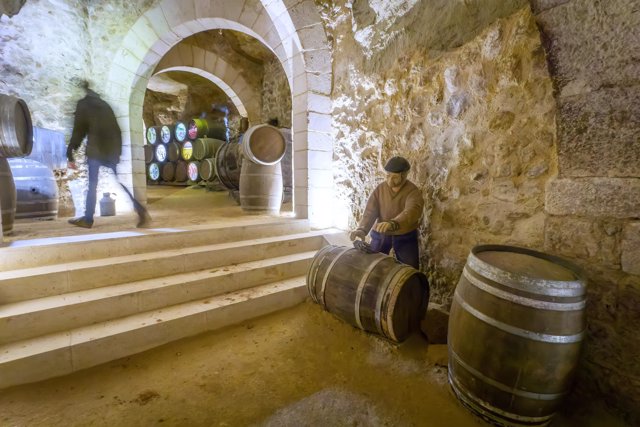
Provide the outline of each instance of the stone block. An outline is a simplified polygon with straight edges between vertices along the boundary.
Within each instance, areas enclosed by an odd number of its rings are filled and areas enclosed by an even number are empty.
[[[303,28],[322,22],[317,9],[313,0],[305,0],[295,5],[288,9],[292,21],[295,28]]]
[[[442,304],[430,303],[429,302],[426,314],[420,325],[421,330],[427,337],[430,344],[446,344],[447,340],[449,313]]]
[[[640,179],[630,178],[579,178],[577,179],[558,179],[552,180],[547,184],[545,206],[546,212],[553,215],[575,215],[592,217],[637,218],[640,214]]]
[[[305,70],[310,72],[321,73],[331,73],[332,63],[331,51],[328,49],[319,49],[317,50],[312,50],[304,51],[303,54],[305,62]]]
[[[629,58],[640,58],[640,43],[634,42],[640,39],[640,26],[631,11],[631,2],[627,0],[610,2],[576,1],[568,1],[560,6],[560,1],[538,1],[534,5],[534,10],[547,9],[535,17],[544,39],[548,41],[547,56],[558,93],[562,93],[568,85],[579,84],[583,93],[603,87],[622,86],[630,86],[637,83],[637,63]]]
[[[318,24],[307,27],[300,29],[298,33],[303,50],[320,49],[327,49],[331,46],[328,45],[327,39],[324,28],[321,24]]]
[[[622,246],[621,262],[622,270],[627,273],[640,276],[640,222],[634,222],[626,225],[624,229],[621,246]]]
[[[621,177],[640,176],[640,138],[637,133],[640,128],[640,86],[633,87],[609,88],[560,100],[558,115],[558,152],[559,172],[561,177],[579,177],[586,176]]]

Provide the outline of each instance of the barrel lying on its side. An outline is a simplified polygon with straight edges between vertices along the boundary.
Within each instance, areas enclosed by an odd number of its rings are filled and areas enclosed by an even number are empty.
[[[419,323],[424,314],[429,296],[429,290],[426,275],[408,265],[400,263],[392,257],[381,253],[365,254],[353,248],[329,245],[321,249],[315,256],[307,274],[307,286],[312,299],[328,311],[352,325],[366,331],[376,333],[396,342],[402,342],[414,331],[419,330]]]

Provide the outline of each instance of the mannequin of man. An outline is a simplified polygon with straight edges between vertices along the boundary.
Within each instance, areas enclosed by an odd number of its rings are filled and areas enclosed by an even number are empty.
[[[419,268],[418,228],[422,214],[424,203],[421,192],[416,185],[406,179],[410,168],[409,162],[404,157],[392,157],[384,167],[387,174],[385,181],[378,186],[369,197],[363,216],[357,228],[349,234],[352,241],[358,238],[364,240],[367,234],[371,231],[371,250],[382,253],[389,254],[392,247],[398,261]]]

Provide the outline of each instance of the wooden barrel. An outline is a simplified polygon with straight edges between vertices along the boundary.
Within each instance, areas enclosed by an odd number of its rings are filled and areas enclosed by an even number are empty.
[[[27,156],[31,153],[33,144],[33,129],[30,112],[25,101],[12,96],[0,94],[0,157],[20,157]]]
[[[223,186],[229,190],[238,190],[239,186],[242,162],[242,156],[241,145],[236,143],[225,143],[220,148],[216,154],[215,159],[215,174]]]
[[[281,207],[283,196],[283,183],[280,163],[269,165],[263,165],[245,161],[242,165],[239,183],[240,200],[240,204],[243,210],[249,213],[264,213],[275,214],[279,213]]]
[[[158,162],[164,162],[167,160],[168,156],[167,147],[165,144],[159,143],[154,146],[155,160]]]
[[[579,268],[560,258],[523,248],[497,245],[483,245],[472,249],[456,288],[450,314],[448,333],[449,365],[449,382],[460,400],[479,415],[499,425],[545,425],[549,422],[568,390],[575,371],[586,326],[584,313],[586,292],[586,285]]]
[[[200,177],[199,170],[200,161],[191,161],[189,162],[188,163],[187,171],[188,179],[191,181],[198,181]]]
[[[160,164],[156,162],[151,162],[147,167],[147,176],[150,182],[156,182],[160,181],[161,177],[161,166]]]
[[[160,141],[165,144],[167,144],[171,142],[174,138],[174,126],[172,125],[162,125],[160,131]]]
[[[167,146],[167,157],[169,161],[174,162],[181,158],[181,150],[182,148],[181,143],[175,141],[170,143]]]
[[[8,159],[13,177],[17,195],[16,210],[15,219],[30,218],[37,218],[56,219],[58,212],[58,187],[53,172],[50,168],[43,164],[34,160],[22,158]]]
[[[175,178],[176,164],[172,162],[166,162],[168,163],[164,163],[161,167],[161,176],[163,181],[170,182],[174,180]]]
[[[215,169],[215,158],[205,158],[200,162],[199,167],[199,173],[201,178],[206,181],[212,181],[216,178]]]
[[[148,164],[152,162],[154,158],[154,146],[150,144],[145,144],[144,147],[144,151],[145,163]]]
[[[146,139],[149,144],[153,145],[160,142],[160,138],[161,130],[162,126],[151,126],[147,128],[146,135]]]
[[[271,165],[279,162],[285,154],[286,150],[286,142],[284,136],[276,127],[266,124],[262,124],[251,127],[243,136],[242,144],[244,156],[252,162],[263,165]]]
[[[175,167],[175,181],[178,182],[183,182],[187,181],[188,177],[188,163],[182,160],[180,160],[176,162]]]
[[[326,310],[352,325],[366,331],[378,334],[396,342],[402,342],[414,331],[418,331],[420,322],[425,312],[429,297],[428,283],[425,275],[411,266],[400,263],[392,257],[381,253],[365,254],[353,248],[329,245],[321,249],[315,256],[307,273],[307,286],[312,299]]]
[[[212,138],[197,138],[193,143],[193,157],[198,160],[206,158],[214,157],[219,149],[225,142],[221,140]]]
[[[223,121],[215,121],[202,118],[194,118],[189,122],[188,129],[188,135],[189,139],[194,140],[198,138],[205,138],[207,137],[227,141],[227,128]]]
[[[174,138],[179,142],[184,142],[187,138],[187,127],[185,123],[180,121],[175,124],[173,131],[174,129]]]
[[[190,161],[193,157],[193,145],[191,141],[186,141],[182,144],[181,153],[181,158],[186,161]]]
[[[3,234],[12,231],[15,217],[17,198],[16,190],[9,164],[6,158],[0,157],[0,211]]]

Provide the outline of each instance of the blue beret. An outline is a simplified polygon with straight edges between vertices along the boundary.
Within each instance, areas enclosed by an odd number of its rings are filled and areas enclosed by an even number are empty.
[[[408,161],[404,158],[399,156],[397,156],[390,159],[385,166],[384,169],[389,172],[395,173],[399,173],[407,171],[410,169],[410,165]]]

